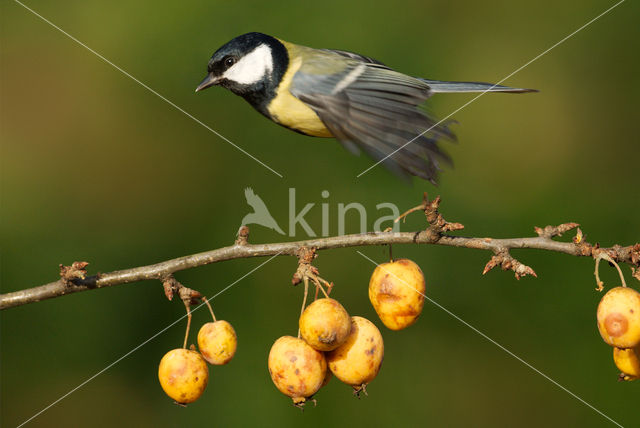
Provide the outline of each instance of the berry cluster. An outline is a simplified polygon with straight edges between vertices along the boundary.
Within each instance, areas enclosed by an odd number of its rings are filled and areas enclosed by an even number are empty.
[[[299,275],[305,282],[305,297],[309,278],[316,284],[316,300],[305,308],[306,298],[303,302],[303,310],[299,320],[299,337],[283,336],[276,340],[269,353],[268,362],[269,373],[277,389],[291,398],[296,406],[301,406],[318,392],[333,376],[353,388],[354,393],[366,392],[366,386],[378,375],[384,356],[384,343],[381,333],[371,321],[359,316],[351,316],[337,300],[329,298],[321,284],[324,280],[316,276],[317,270],[308,267]],[[424,277],[419,267],[411,260],[401,259],[379,265],[372,274],[369,286],[369,298],[381,321],[392,330],[400,330],[414,324],[423,309],[425,286]],[[322,290],[326,297],[317,299],[317,289]]]
[[[597,309],[597,323],[600,334],[606,343],[613,347],[613,359],[620,372],[619,380],[634,380],[640,378],[640,293],[629,287],[624,286],[611,289],[602,297]]]
[[[207,300],[202,295],[202,300],[208,305],[214,322],[208,322],[201,327],[197,336],[198,347],[200,352],[196,351],[195,346],[191,344],[191,349],[185,349],[189,332],[190,322],[188,323],[183,348],[174,349],[165,354],[159,364],[158,377],[162,388],[166,394],[178,404],[183,405],[194,402],[201,397],[207,385],[209,377],[208,363],[214,365],[225,365],[234,357],[237,347],[237,337],[235,331],[229,322],[216,319],[212,309]]]

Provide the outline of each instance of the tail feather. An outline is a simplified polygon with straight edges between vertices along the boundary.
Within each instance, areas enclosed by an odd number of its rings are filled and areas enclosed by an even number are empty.
[[[498,92],[515,93],[538,92],[538,91],[534,89],[516,88],[494,84],[479,82],[460,82],[420,79],[429,85],[431,92],[436,93],[454,93],[477,92]]]

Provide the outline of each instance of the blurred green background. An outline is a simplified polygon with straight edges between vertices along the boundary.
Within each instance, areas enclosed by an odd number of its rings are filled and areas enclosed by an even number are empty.
[[[86,1],[26,2],[37,12],[284,175],[279,178],[20,6],[4,0],[1,15],[1,185],[2,293],[56,280],[58,264],[87,259],[92,273],[143,265],[231,244],[243,216],[249,212],[242,189],[253,186],[285,229],[288,216],[288,188],[297,188],[297,204],[317,203],[306,218],[315,231],[321,231],[321,202],[330,203],[330,234],[337,234],[337,203],[361,202],[368,210],[371,230],[378,203],[393,202],[403,210],[419,203],[423,191],[442,195],[445,218],[466,224],[466,235],[502,237],[532,236],[534,226],[579,221],[589,240],[606,245],[639,241],[638,106],[640,83],[638,4],[629,0],[505,82],[509,85],[541,89],[537,95],[486,95],[454,115],[460,144],[447,147],[457,167],[444,173],[439,188],[418,180],[410,187],[379,166],[357,180],[355,176],[372,164],[368,157],[352,157],[335,140],[306,138],[269,123],[241,99],[219,88],[194,95],[212,51],[236,35],[256,30],[309,46],[338,48],[370,55],[405,73],[436,79],[498,81],[615,3],[610,1],[560,2],[445,1],[349,2]],[[350,313],[374,320],[383,330],[386,350],[383,370],[369,388],[369,397],[358,400],[336,379],[317,395],[319,405],[300,412],[272,385],[265,364],[270,346],[278,336],[296,333],[301,291],[289,282],[296,265],[294,258],[278,257],[212,301],[218,316],[231,322],[239,335],[239,351],[231,365],[213,369],[206,395],[186,409],[173,405],[157,383],[157,364],[164,353],[182,344],[184,321],[157,336],[30,422],[29,426],[306,426],[609,426],[610,421],[429,302],[418,324],[400,333],[383,329],[368,301],[367,284],[373,266],[352,248],[322,252],[316,262],[323,276],[337,283],[335,293]],[[513,254],[536,270],[539,278],[516,281],[511,273],[496,271],[480,276],[489,254],[478,251],[427,246],[396,246],[393,255],[414,259],[427,274],[427,295],[623,426],[640,426],[640,382],[618,383],[611,349],[601,341],[595,325],[595,308],[601,295],[594,291],[593,261],[527,249]],[[185,312],[180,301],[167,302],[159,283],[150,281],[62,297],[1,312],[1,425],[17,426],[157,333]],[[267,259],[247,259],[226,262],[178,273],[178,279],[210,297]],[[473,95],[437,95],[428,106],[441,118],[471,99]],[[255,243],[292,239],[255,225],[250,240]],[[388,249],[369,247],[359,250],[380,263],[388,257]],[[607,286],[619,283],[614,269],[604,266],[602,274]],[[402,230],[423,228],[423,217],[414,214]],[[202,309],[194,314],[195,329],[210,318]],[[360,231],[353,212],[346,232]],[[625,266],[627,281],[638,287]],[[307,238],[299,228],[296,239]]]

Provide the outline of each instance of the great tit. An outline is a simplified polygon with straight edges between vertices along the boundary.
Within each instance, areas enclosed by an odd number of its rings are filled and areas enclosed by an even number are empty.
[[[316,49],[294,44],[262,33],[253,32],[236,37],[218,49],[208,62],[208,74],[198,86],[196,92],[215,85],[221,86],[244,98],[259,112],[276,123],[302,134],[318,137],[335,137],[352,153],[359,154],[361,149],[378,162],[384,158],[383,165],[402,177],[418,176],[435,184],[441,163],[452,165],[451,159],[437,144],[439,139],[455,141],[455,136],[449,128],[449,122],[440,123],[418,107],[435,93],[464,92],[500,92],[519,93],[536,91],[478,82],[455,82],[431,80],[409,76],[396,71],[372,58],[342,50]]]

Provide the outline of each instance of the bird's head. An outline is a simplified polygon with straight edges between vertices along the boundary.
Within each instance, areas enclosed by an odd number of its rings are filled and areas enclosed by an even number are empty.
[[[270,85],[277,84],[282,75],[283,68],[286,69],[288,59],[286,50],[280,41],[268,35],[253,32],[236,37],[218,49],[212,56],[208,63],[208,74],[195,90],[197,92],[212,86],[217,85],[224,87],[241,96],[264,89]]]

